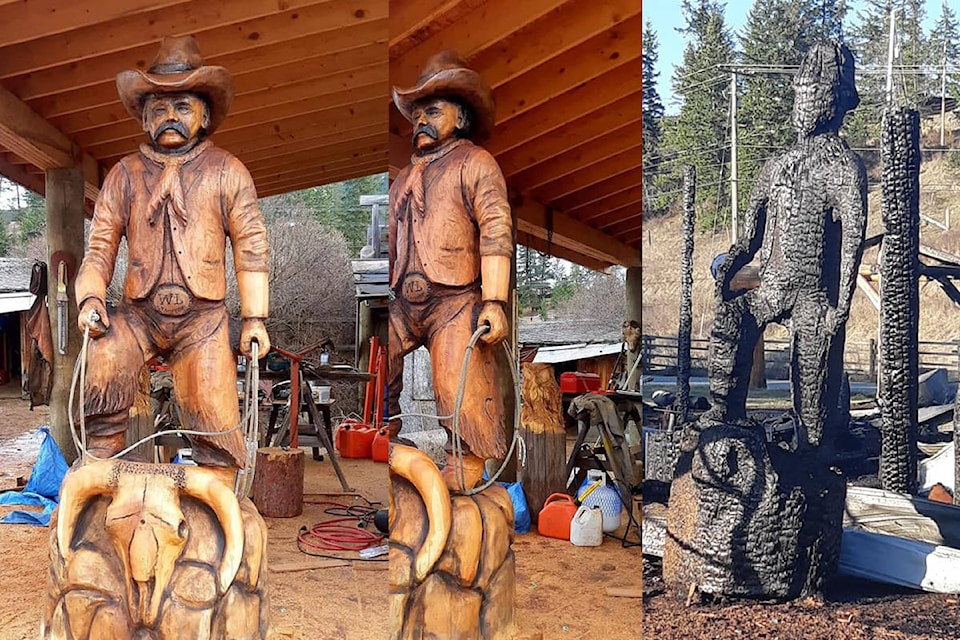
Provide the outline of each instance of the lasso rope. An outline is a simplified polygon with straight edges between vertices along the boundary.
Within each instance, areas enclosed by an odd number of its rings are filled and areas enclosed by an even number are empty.
[[[464,398],[468,368],[472,352],[480,338],[490,330],[489,325],[484,324],[479,326],[472,336],[466,348],[462,362],[454,408],[450,415],[443,416],[421,413],[403,413],[388,417],[388,421],[408,417],[427,417],[442,420],[453,419],[451,428],[453,445],[452,457],[457,473],[461,493],[468,496],[484,491],[500,478],[516,449],[518,452],[518,462],[521,468],[526,466],[526,454],[525,445],[520,436],[520,408],[521,390],[518,369],[516,365],[510,367],[515,392],[514,413],[514,432],[509,449],[497,471],[484,484],[472,489],[467,489],[463,464],[464,456],[459,424],[460,409]],[[502,344],[509,361],[513,362],[513,355],[508,344],[505,340]]]
[[[89,324],[84,331],[82,346],[74,368],[68,404],[68,418],[71,436],[81,461],[92,460],[98,461],[119,459],[143,444],[164,435],[215,437],[221,437],[243,429],[246,454],[246,465],[238,470],[234,484],[234,494],[242,500],[249,492],[255,469],[256,454],[259,435],[259,412],[257,408],[259,383],[259,343],[252,340],[251,349],[252,368],[248,363],[245,382],[244,413],[239,423],[228,430],[217,432],[183,429],[174,429],[157,431],[144,437],[117,453],[105,458],[94,455],[87,449],[85,419],[85,388],[88,346],[90,338]],[[78,387],[80,408],[79,430],[74,428],[74,417],[73,412],[75,395]],[[100,318],[95,312],[90,315],[90,322],[97,322]]]

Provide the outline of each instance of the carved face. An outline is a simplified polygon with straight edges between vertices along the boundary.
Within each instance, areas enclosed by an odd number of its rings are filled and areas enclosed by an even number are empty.
[[[161,151],[170,152],[186,151],[198,142],[209,123],[209,112],[205,102],[198,95],[191,93],[149,95],[144,103],[143,116],[143,128],[150,138],[155,148]]]
[[[441,98],[427,98],[417,103],[412,110],[414,128],[413,137],[414,148],[419,152],[428,152],[438,148],[467,128],[467,116],[465,112],[457,103]]]

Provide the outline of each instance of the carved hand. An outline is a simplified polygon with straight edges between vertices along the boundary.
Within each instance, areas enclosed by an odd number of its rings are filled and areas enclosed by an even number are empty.
[[[502,302],[496,301],[486,301],[478,317],[478,326],[485,324],[490,325],[490,330],[480,338],[485,344],[496,344],[503,341],[507,336],[508,325]]]
[[[258,343],[258,354],[259,358],[265,357],[270,349],[270,341],[263,320],[256,318],[247,318],[242,321],[240,344],[240,348],[242,353],[247,356],[251,356],[251,342],[255,339]]]
[[[79,314],[78,321],[78,325],[81,333],[85,332],[89,327],[89,335],[93,338],[98,338],[105,334],[111,325],[103,302],[96,298],[89,298],[82,303]]]

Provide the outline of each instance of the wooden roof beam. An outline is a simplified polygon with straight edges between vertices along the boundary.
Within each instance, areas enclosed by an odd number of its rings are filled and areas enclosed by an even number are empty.
[[[284,157],[294,153],[307,152],[330,145],[378,136],[386,141],[382,125],[373,123],[350,128],[339,128],[335,131],[331,132],[327,129],[319,131],[313,130],[305,130],[303,135],[292,141],[279,142],[270,146],[255,148],[245,143],[231,144],[231,151],[243,160],[245,164],[276,158]]]
[[[317,58],[321,65],[310,64],[311,74],[304,74],[305,62],[296,61],[302,74],[296,82],[279,86],[275,84],[265,87],[262,83],[252,91],[235,94],[228,121],[223,124],[227,127],[237,115],[272,105],[281,105],[303,99],[318,97],[363,84],[367,84],[379,81],[384,85],[384,95],[388,95],[386,72],[386,65],[383,60],[384,48],[382,44],[374,44]],[[112,126],[124,122],[134,122],[118,99],[112,103],[79,112],[50,118],[51,123],[72,135],[84,131]],[[327,68],[337,70],[332,73],[319,70]]]
[[[555,179],[532,190],[532,195],[542,202],[552,202],[563,196],[588,190],[592,191],[596,185],[623,170],[642,166],[641,145],[635,144],[606,159],[591,165],[583,167],[575,174]]]
[[[629,148],[642,144],[642,134],[640,124],[628,123],[586,144],[509,176],[507,181],[522,191],[527,191],[580,171],[589,166],[621,153],[624,148]]]
[[[597,261],[626,266],[640,266],[640,256],[638,251],[609,235],[586,225],[565,214],[553,211],[532,199],[528,198],[513,206],[517,219],[517,229],[573,252],[578,253]]]
[[[231,112],[217,131],[221,136],[226,133],[250,127],[262,126],[266,122],[286,119],[337,107],[349,106],[358,103],[373,100],[383,101],[387,95],[386,77],[378,78],[386,67],[375,67],[366,74],[375,79],[375,83],[367,83],[318,96],[306,96],[301,99],[283,104],[265,105],[260,108],[237,113]],[[74,134],[76,141],[85,147],[93,148],[119,140],[125,140],[143,135],[142,126],[129,116],[126,120],[111,126]],[[358,78],[362,82],[366,77]]]
[[[262,185],[257,185],[258,196],[262,197],[306,189],[313,187],[357,178],[382,173],[383,164],[375,164],[371,165],[356,165],[342,172],[324,173],[313,175],[298,176],[297,178],[281,182],[266,182]]]
[[[81,149],[62,132],[51,125],[5,88],[0,87],[0,148],[8,149],[31,164],[42,170],[77,166],[83,174],[85,183],[85,196],[92,201],[96,200],[101,182],[101,174],[100,167],[96,160]]]
[[[642,226],[642,205],[638,203],[634,205],[632,211],[628,207],[624,207],[621,213],[618,214],[619,218],[617,222],[604,228],[605,232],[618,237],[625,237],[632,232]]]
[[[279,143],[297,140],[309,130],[318,128],[332,132],[342,128],[356,128],[381,121],[384,108],[382,97],[355,104],[331,108],[280,120],[263,122],[259,125],[264,134],[259,135],[246,129],[237,129],[215,134],[214,139],[220,146],[226,148],[239,156],[239,151],[233,151],[233,144],[245,143],[250,148],[259,148],[273,146]],[[110,160],[118,159],[130,152],[138,141],[131,138],[94,147],[89,147],[89,151],[106,162]]]
[[[249,49],[254,40],[258,47],[286,40],[309,33],[317,33],[318,27],[325,26],[326,30],[333,31],[377,19],[387,20],[387,0],[325,0],[312,5],[207,30],[189,29],[175,33],[193,33],[198,39],[206,64],[222,64],[216,57]],[[25,100],[29,100],[101,83],[112,78],[120,71],[131,67],[131,61],[137,61],[135,66],[145,69],[157,54],[157,43],[153,42],[138,47],[117,51],[95,58],[95,64],[66,64],[6,79],[4,84]]]
[[[270,175],[278,177],[290,174],[299,174],[316,169],[325,171],[333,169],[340,169],[355,164],[378,161],[385,166],[386,162],[386,147],[376,145],[368,146],[358,147],[348,153],[328,154],[311,157],[292,156],[286,163],[273,166],[250,169],[251,173],[258,176]]]
[[[556,6],[556,0],[488,0],[469,13],[458,16],[455,21],[437,23],[427,37],[417,38],[416,45],[407,49],[394,45],[391,37],[390,61],[390,78],[397,84],[404,86],[413,84],[417,78],[423,65],[430,56],[444,49],[453,49],[469,60],[477,52],[498,42],[508,35],[543,16]]]
[[[10,154],[0,153],[0,175],[42,196],[45,192],[45,175],[30,173],[26,166],[14,162]]]
[[[642,19],[638,15],[622,23],[615,28],[604,32],[549,60],[526,73],[495,89],[494,93],[500,120],[507,120],[548,102],[590,80],[641,57],[641,43]]]
[[[329,25],[317,28],[317,32],[304,36],[291,36],[289,40],[278,35],[278,41],[265,46],[252,47],[221,56],[205,56],[205,63],[221,65],[230,70],[236,82],[243,80],[242,76],[289,65],[293,59],[302,67],[317,64],[316,60],[338,52],[357,48],[358,43],[376,42],[382,44],[386,38],[387,19],[379,18],[330,30]],[[97,84],[67,91],[28,101],[32,108],[50,118],[71,113],[83,112],[91,108],[119,103],[113,74],[106,74]],[[263,74],[259,73],[253,84],[257,87],[262,87]],[[123,68],[130,68],[129,61]]]
[[[470,56],[470,66],[477,70],[494,86],[503,84],[541,65],[544,61],[559,55],[580,44],[605,32],[618,29],[620,24],[641,13],[641,4],[635,0],[591,0],[593,1],[558,2],[553,10],[497,42],[495,46],[489,47]],[[636,37],[640,37],[640,31],[636,31]]]
[[[517,243],[547,254],[573,262],[596,271],[606,272],[610,269],[611,263],[595,259],[548,242],[543,239],[525,232],[517,231]]]
[[[564,210],[565,212],[593,226],[604,228],[619,221],[618,215],[627,207],[640,204],[643,196],[642,182],[637,182],[632,188],[609,195],[592,203],[573,209]]]
[[[583,83],[544,105],[516,117],[500,121],[491,139],[485,146],[496,155],[522,145],[533,139],[540,137],[615,102],[625,95],[630,95],[642,90],[640,63],[631,63],[616,68],[598,77]]]
[[[641,94],[638,92],[588,114],[539,138],[530,141],[523,145],[497,155],[498,162],[506,175],[511,175],[582,145],[587,144],[613,130],[630,123],[642,123]]]
[[[610,176],[610,178],[597,183],[591,188],[581,190],[550,202],[550,205],[564,211],[569,211],[602,199],[607,196],[615,194],[638,185],[642,185],[643,174],[641,166],[628,168],[624,171]]]
[[[459,19],[487,0],[393,0],[391,4],[390,19],[390,48],[393,56],[399,56],[418,44]]]
[[[14,6],[3,8],[4,18],[0,23],[0,42],[8,45],[61,33],[90,25],[111,21],[127,15],[183,4],[184,0],[101,0],[97,2],[65,2],[61,0],[33,0],[29,2],[17,1]]]
[[[82,61],[111,53],[154,44],[165,36],[207,31],[279,13],[278,3],[268,3],[261,0],[199,1],[176,0],[177,6],[159,6],[154,10],[118,16],[114,19],[90,25],[75,25],[66,36],[57,34],[44,37],[38,34],[26,41],[9,47],[6,57],[0,61],[0,79]],[[294,11],[318,0],[286,0],[284,10]],[[154,0],[155,5],[163,4]]]

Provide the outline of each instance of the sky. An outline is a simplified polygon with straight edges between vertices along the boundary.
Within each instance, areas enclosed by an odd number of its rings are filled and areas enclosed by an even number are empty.
[[[671,79],[675,67],[681,63],[686,42],[684,36],[675,30],[684,24],[679,1],[674,0],[660,1],[643,0],[643,16],[645,22],[650,22],[658,36],[659,50],[657,90],[664,104],[667,114],[676,114],[679,110],[679,102],[672,99]],[[726,25],[734,34],[735,45],[739,50],[739,39],[750,9],[753,4],[752,0],[728,0],[726,4]],[[932,27],[940,13],[941,0],[926,0],[926,19],[923,27],[928,30]],[[857,11],[863,7],[863,2],[859,0],[850,0],[846,22],[856,19]]]

